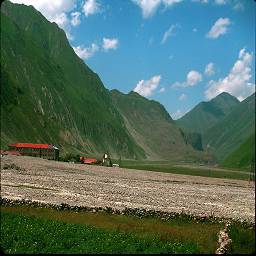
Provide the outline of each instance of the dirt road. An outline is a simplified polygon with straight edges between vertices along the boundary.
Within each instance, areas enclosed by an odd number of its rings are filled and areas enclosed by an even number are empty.
[[[199,216],[208,216],[212,214],[217,217],[221,217],[230,218],[255,222],[255,190],[254,183],[249,184],[248,181],[235,180],[212,178],[135,170],[118,168],[114,168],[57,162],[38,158],[14,156],[6,156],[1,159],[1,195],[3,198],[16,199],[27,199],[54,204],[66,203],[70,205],[86,206],[91,207],[110,207],[121,210],[127,207],[159,210],[167,212],[182,212]]]

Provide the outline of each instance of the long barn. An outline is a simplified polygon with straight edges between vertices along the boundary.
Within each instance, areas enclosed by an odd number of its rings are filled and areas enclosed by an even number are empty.
[[[56,146],[49,144],[43,144],[23,143],[14,143],[16,144],[12,144],[8,145],[9,149],[12,150],[17,151],[22,155],[32,156],[44,158],[49,159],[58,160],[59,156],[59,150]]]

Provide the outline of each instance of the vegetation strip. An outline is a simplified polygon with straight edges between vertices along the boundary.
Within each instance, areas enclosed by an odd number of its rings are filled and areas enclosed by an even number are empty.
[[[227,221],[231,221],[235,222],[240,223],[239,221],[235,221],[231,219],[225,218],[219,218],[215,216],[197,216],[189,215],[185,213],[173,213],[153,210],[149,210],[136,208],[126,208],[123,210],[112,209],[111,207],[105,207],[107,208],[99,207],[76,206],[72,206],[65,203],[62,203],[58,205],[36,201],[27,200],[27,199],[16,200],[4,198],[0,197],[0,205],[25,205],[35,207],[50,208],[60,210],[88,211],[89,212],[105,212],[111,214],[123,215],[134,216],[141,218],[157,218],[163,220],[170,220],[175,218],[179,218],[182,220],[192,220],[200,222],[219,223],[226,223]],[[247,222],[243,220],[240,222],[246,227],[255,227],[255,223]]]
[[[133,163],[133,162],[126,161],[120,166],[123,168],[142,170],[158,172],[161,172],[177,174],[189,175],[206,177],[223,178],[227,179],[248,180],[250,177],[250,172],[246,171],[242,172],[241,171],[229,170],[222,171],[211,169],[207,169],[199,168],[197,169],[194,167],[191,168],[187,167],[176,166],[172,164],[168,165],[167,163],[166,165],[160,164],[140,164],[140,162]]]
[[[158,249],[155,253],[167,253],[163,248],[163,241],[166,245],[164,247],[177,244],[191,247],[193,253],[211,253],[215,252],[217,247],[218,231],[224,227],[223,223],[212,223],[206,222],[202,223],[192,220],[177,218],[167,221],[154,218],[138,218],[133,216],[115,215],[104,212],[95,213],[82,210],[78,211],[70,210],[66,209],[64,210],[39,207],[34,204],[34,207],[22,205],[1,204],[1,213],[23,215],[41,219],[45,221],[56,221],[65,222],[67,225],[72,224],[76,224],[81,227],[88,228],[88,224],[92,228],[100,228],[103,232],[111,233],[115,232],[129,235],[135,235],[137,239],[136,245],[141,244],[141,240],[145,241],[152,240],[152,236],[155,242],[160,241]],[[253,227],[244,227],[240,224],[236,224],[232,223],[229,229],[231,238],[234,241],[230,247],[228,252],[239,253],[249,253],[255,250],[255,233]],[[37,225],[36,219],[30,226],[29,231]],[[134,246],[132,240],[127,239],[128,247]],[[7,221],[3,217],[1,222],[8,226],[12,225],[12,222],[8,223],[3,223]],[[17,243],[21,240],[25,243],[26,237],[19,237]],[[48,231],[44,230],[45,234],[40,234],[47,237]],[[188,251],[181,251],[178,253],[192,253]],[[110,238],[109,244],[113,243]],[[8,231],[12,230],[9,226]],[[21,221],[19,225],[25,222]],[[11,234],[11,237],[16,235]],[[67,226],[65,228],[69,231]]]
[[[58,190],[54,189],[43,187],[38,187],[29,185],[17,184],[19,185],[11,184],[1,184],[2,186],[17,187],[27,188],[34,189],[48,190],[52,191],[56,191]]]
[[[95,213],[83,211],[59,210],[47,208],[43,208],[23,206],[8,206],[6,205],[1,207],[2,212],[22,214],[26,216],[32,216],[49,220],[62,221],[68,223],[93,226],[99,228],[109,231],[113,231],[124,232],[128,234],[138,235],[139,239],[152,238],[173,244],[178,243],[185,244],[189,241],[191,244],[195,244],[199,251],[203,253],[210,253],[215,251],[217,244],[217,233],[219,229],[223,227],[223,224],[217,223],[197,223],[196,221],[182,220],[179,218],[168,221],[166,221],[154,218],[138,218],[133,216],[115,215],[103,212],[99,213]]]
[[[27,216],[31,216],[48,220],[61,221],[68,223],[82,225],[88,225],[103,229],[103,230],[112,231],[124,232],[128,234],[135,234],[142,238],[153,237],[164,241],[168,241],[174,243],[181,243],[189,241],[197,245],[201,253],[202,252],[206,252],[210,253],[215,251],[217,244],[217,234],[219,229],[223,228],[223,224],[215,223],[198,223],[194,221],[183,221],[178,219],[174,219],[170,221],[165,221],[154,218],[139,218],[131,216],[115,215],[104,213],[79,212],[67,210],[58,210],[47,208],[39,208],[23,206],[1,206],[1,212],[21,214]]]
[[[92,226],[67,223],[60,221],[47,220],[39,218],[21,215],[14,213],[3,212],[1,215],[2,220],[1,231],[1,247],[5,253],[125,253],[125,254],[140,253],[201,253],[195,243],[189,241],[185,242],[171,242],[155,237],[140,237],[135,234],[100,229]]]

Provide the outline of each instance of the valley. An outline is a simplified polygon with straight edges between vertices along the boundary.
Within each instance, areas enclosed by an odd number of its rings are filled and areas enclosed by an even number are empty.
[[[224,27],[217,37],[201,34],[202,28],[192,28],[192,22],[173,25],[164,33],[159,30],[157,39],[152,36],[153,18],[147,24],[145,13],[140,18],[135,11],[131,27],[136,29],[136,45],[132,43],[132,37],[107,38],[114,27],[120,35],[124,30],[119,20],[108,23],[115,13],[107,14],[114,7],[108,2],[103,12],[98,10],[104,1],[84,0],[83,4],[70,6],[76,1],[37,1],[33,5],[19,4],[25,1],[6,1],[1,4],[1,102],[1,199],[1,250],[5,253],[72,253],[161,253],[174,254],[255,253],[255,95],[254,84],[250,83],[252,52],[244,48],[240,49],[238,59],[225,78],[221,63],[227,68],[231,54],[224,60],[201,58],[196,49],[189,49],[187,44],[182,51],[168,50],[166,40],[178,40],[177,47],[199,35],[203,46],[227,31]],[[208,1],[128,1],[116,1],[127,4],[116,9],[120,20],[128,15],[121,15],[122,10],[152,5],[155,13],[160,5],[184,4],[208,4]],[[37,9],[56,11],[59,7],[68,8],[58,16],[46,16]],[[221,18],[214,25],[232,25],[231,32],[235,31],[236,21]],[[90,26],[88,10],[99,16]],[[100,36],[106,24],[109,28],[108,35]],[[215,1],[211,6],[221,5],[229,1]],[[136,49],[140,35],[147,36]],[[94,63],[87,59],[98,53]],[[104,20],[97,29],[100,16],[104,16]],[[160,14],[165,16],[168,11],[166,7]],[[84,22],[86,30],[78,32]],[[181,38],[184,32],[189,35],[186,39]],[[191,15],[176,15],[183,19]],[[71,29],[77,39],[70,37]],[[154,61],[150,62],[148,57],[151,53]],[[223,92],[222,83],[229,89]],[[202,56],[208,56],[201,47]],[[232,92],[239,93],[244,97],[239,97]],[[75,41],[82,36],[84,41]],[[233,85],[239,87],[233,92]],[[122,55],[126,49],[126,59]],[[177,56],[169,55],[173,51]],[[141,54],[146,49],[146,55]]]

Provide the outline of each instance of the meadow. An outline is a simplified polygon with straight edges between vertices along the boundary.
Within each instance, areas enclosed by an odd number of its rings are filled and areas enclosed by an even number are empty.
[[[225,224],[221,223],[201,222],[179,218],[177,218],[166,221],[154,218],[140,218],[132,216],[113,215],[106,213],[77,212],[69,210],[60,210],[45,208],[41,208],[22,206],[1,206],[1,248],[6,253],[125,253],[130,254],[139,253],[181,253],[185,254],[200,253],[214,253],[217,247],[217,233],[222,229]],[[231,235],[234,240],[230,253],[250,253],[256,250],[254,241],[255,235],[253,230],[235,224],[231,226]]]
[[[141,170],[160,172],[188,175],[207,177],[222,178],[228,179],[250,180],[250,170],[246,169],[236,169],[220,168],[212,166],[201,165],[192,163],[187,163],[183,165],[182,163],[177,164],[173,162],[167,161],[142,161],[122,160],[120,165],[120,167],[125,168]],[[115,160],[114,163],[120,163],[120,161]],[[251,175],[251,176],[255,181],[255,176]]]

